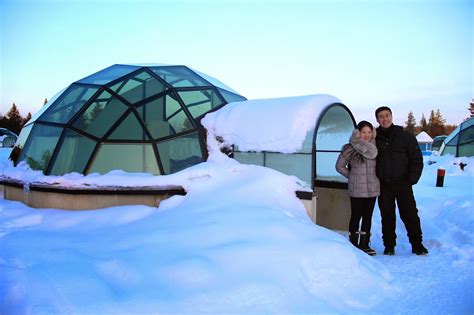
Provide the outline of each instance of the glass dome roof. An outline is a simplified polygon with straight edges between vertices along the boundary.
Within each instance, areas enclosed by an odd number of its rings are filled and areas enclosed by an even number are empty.
[[[205,160],[207,156],[205,144],[205,132],[199,121],[207,113],[234,101],[247,100],[219,81],[184,66],[151,64],[149,65],[114,65],[75,82],[61,92],[42,108],[23,129],[10,157],[16,165],[23,160],[33,169],[40,170],[47,174],[60,175],[73,172],[87,174],[96,172],[103,173],[116,169],[132,172],[146,172],[154,174],[170,174]]]

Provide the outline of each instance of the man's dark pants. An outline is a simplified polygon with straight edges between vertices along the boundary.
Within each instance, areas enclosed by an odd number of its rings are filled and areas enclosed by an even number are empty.
[[[412,245],[422,244],[422,233],[418,211],[411,184],[406,182],[401,181],[399,182],[381,183],[381,193],[378,199],[378,204],[381,212],[383,241],[385,247],[395,247],[396,243],[396,211],[395,200],[398,206],[401,220],[402,220],[405,226],[409,240]]]

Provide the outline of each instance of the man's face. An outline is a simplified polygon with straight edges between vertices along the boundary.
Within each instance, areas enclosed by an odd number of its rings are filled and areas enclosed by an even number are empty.
[[[381,127],[385,128],[389,128],[392,124],[392,116],[389,110],[381,110],[377,115],[377,121]]]

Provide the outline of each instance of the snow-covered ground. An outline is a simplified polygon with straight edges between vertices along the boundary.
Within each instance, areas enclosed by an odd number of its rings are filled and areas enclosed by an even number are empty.
[[[474,191],[473,187],[474,158],[425,157],[425,168],[419,184],[414,187],[423,228],[425,244],[431,253],[425,257],[413,256],[402,222],[397,226],[398,242],[395,256],[382,256],[380,216],[377,207],[374,212],[372,245],[379,255],[371,257],[353,248],[344,236],[313,224],[293,192],[300,187],[296,179],[266,168],[240,164],[233,160],[214,154],[214,159],[170,176],[133,175],[115,171],[107,175],[83,176],[76,174],[50,180],[69,185],[86,182],[98,185],[107,183],[179,184],[187,190],[187,196],[175,196],[163,202],[159,208],[143,206],[123,206],[91,211],[76,212],[53,209],[34,209],[17,202],[0,199],[0,314],[150,314],[173,313],[371,313],[474,314]],[[0,173],[34,180],[43,175],[26,170],[12,170],[7,159],[10,149],[0,149]],[[445,187],[435,188],[437,167],[446,168]],[[468,164],[464,171],[454,164],[461,161]]]

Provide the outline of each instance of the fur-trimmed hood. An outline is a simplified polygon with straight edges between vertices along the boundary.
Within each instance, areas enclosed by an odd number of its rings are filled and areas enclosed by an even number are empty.
[[[360,131],[356,128],[352,133],[351,137],[349,141],[350,145],[360,154],[364,157],[368,159],[372,159],[376,158],[378,152],[377,148],[375,144],[376,133],[375,129],[373,129],[372,138],[367,142],[362,140],[361,137]]]

